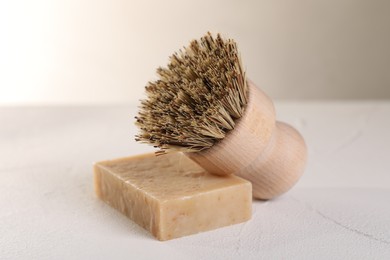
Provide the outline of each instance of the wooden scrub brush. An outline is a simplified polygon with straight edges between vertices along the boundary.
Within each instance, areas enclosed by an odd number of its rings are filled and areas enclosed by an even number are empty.
[[[270,199],[283,193],[292,187],[303,173],[306,161],[307,151],[303,138],[294,128],[287,124],[275,120],[275,110],[272,100],[248,79],[243,68],[235,41],[231,39],[224,40],[219,34],[214,38],[209,32],[199,40],[193,40],[189,46],[171,56],[168,66],[156,69],[160,79],[149,83],[146,87],[147,98],[142,100],[136,122],[140,130],[135,140],[154,145],[159,149],[156,153],[161,155],[170,151],[181,151],[209,172],[219,175],[234,174],[250,181],[253,187],[253,197],[260,199]]]

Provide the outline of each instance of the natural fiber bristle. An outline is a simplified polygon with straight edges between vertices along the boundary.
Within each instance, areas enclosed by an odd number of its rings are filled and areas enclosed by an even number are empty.
[[[209,33],[199,40],[193,40],[188,47],[172,55],[167,68],[157,68],[159,79],[148,83],[146,87],[147,99],[141,101],[140,109],[136,121],[140,131],[135,140],[154,145],[161,149],[156,153],[161,154],[171,150],[178,150],[186,152],[196,152],[209,148],[218,141],[224,138],[227,132],[235,127],[235,120],[242,116],[248,99],[248,92],[246,79],[235,41],[231,39],[225,40],[218,34],[215,38]]]

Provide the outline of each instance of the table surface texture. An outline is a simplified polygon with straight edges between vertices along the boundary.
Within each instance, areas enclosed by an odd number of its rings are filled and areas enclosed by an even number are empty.
[[[134,142],[134,135],[138,132],[133,122],[137,109],[137,104],[104,106],[53,107],[0,107],[0,259],[339,259],[390,259],[390,101],[305,101],[279,101],[275,103],[278,119],[294,125],[302,134],[308,145],[309,159],[305,174],[295,187],[279,198],[269,201],[253,201],[253,218],[245,223],[160,243],[147,232],[121,214],[98,199],[94,193],[93,186],[92,164],[97,161],[151,152],[154,147]]]

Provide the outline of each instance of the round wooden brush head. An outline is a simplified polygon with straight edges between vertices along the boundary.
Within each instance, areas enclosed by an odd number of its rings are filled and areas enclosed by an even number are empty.
[[[254,198],[269,199],[279,195],[288,190],[296,182],[303,172],[306,159],[306,147],[302,138],[296,130],[286,124],[275,121],[275,113],[272,101],[246,77],[235,42],[231,39],[225,40],[219,35],[215,38],[209,33],[199,40],[192,41],[189,47],[171,56],[168,66],[157,70],[159,79],[146,85],[147,99],[142,101],[136,123],[141,129],[135,140],[151,144],[160,149],[156,154],[161,155],[170,151],[181,151],[211,173],[221,175],[236,174],[252,182]]]
[[[275,121],[275,110],[272,102],[266,94],[259,89],[249,80],[249,100],[244,114],[236,123],[235,129],[227,134],[224,139],[215,144],[210,148],[206,150],[194,153],[186,153],[189,157],[210,172],[220,175],[231,174],[235,174],[250,181],[253,187],[253,197],[260,199],[270,199],[279,195],[290,189],[298,180],[304,171],[307,155],[307,151],[305,143],[301,135],[292,127],[285,123]]]

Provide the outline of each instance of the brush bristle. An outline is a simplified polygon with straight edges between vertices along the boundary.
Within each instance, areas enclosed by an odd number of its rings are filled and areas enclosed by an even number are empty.
[[[209,148],[225,137],[226,133],[235,127],[235,120],[242,116],[248,99],[248,91],[246,79],[235,41],[231,39],[225,40],[218,34],[215,38],[209,33],[199,40],[193,40],[188,47],[172,55],[167,68],[158,67],[157,72],[159,79],[148,83],[146,87],[147,99],[141,101],[140,109],[135,124],[141,129],[136,137],[137,141],[151,144],[161,149],[156,154],[162,154],[169,151],[178,150],[185,152],[197,152]]]

